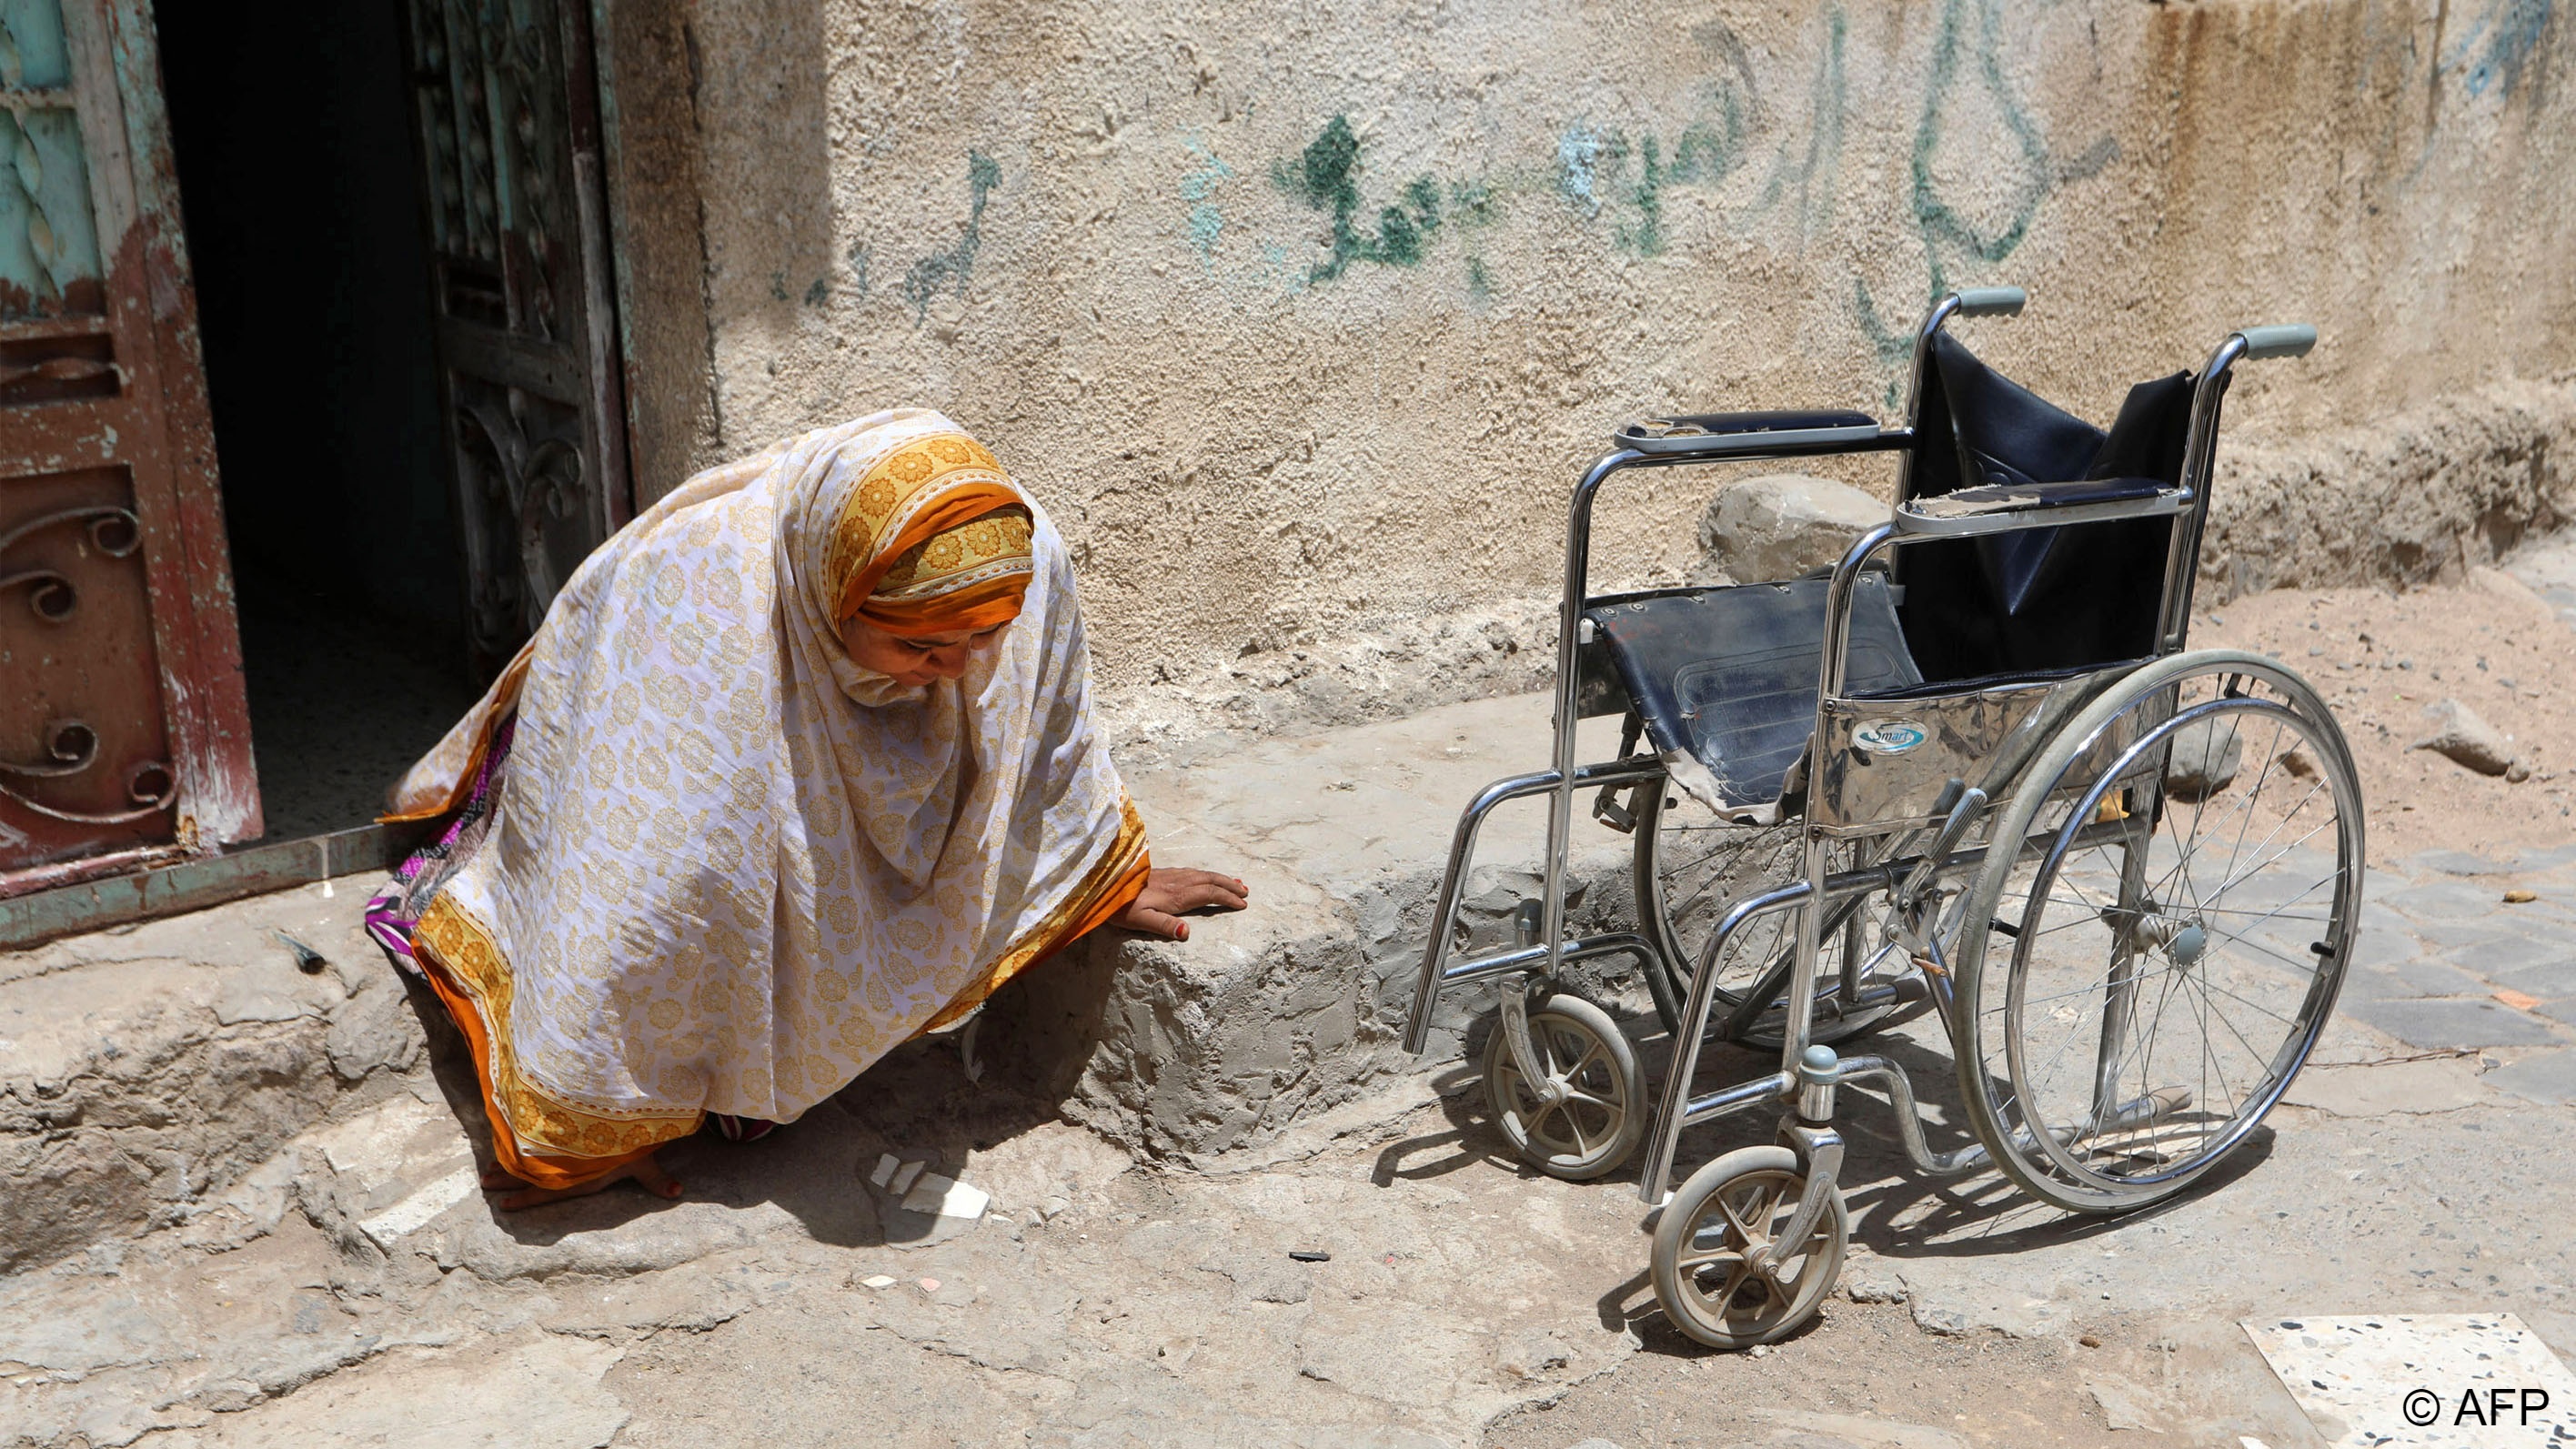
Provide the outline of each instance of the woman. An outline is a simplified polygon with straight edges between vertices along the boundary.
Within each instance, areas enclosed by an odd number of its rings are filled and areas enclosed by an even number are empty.
[[[1201,871],[1150,871],[1141,826],[1094,726],[1082,623],[1061,538],[987,451],[936,412],[906,408],[816,432],[693,479],[609,540],[572,576],[533,639],[474,710],[396,787],[390,819],[454,818],[372,903],[369,925],[391,953],[425,977],[471,1044],[498,1160],[486,1186],[531,1188],[502,1202],[509,1209],[595,1190],[626,1177],[676,1197],[652,1153],[712,1117],[731,1135],[757,1135],[828,1098],[901,1041],[960,1019],[1011,976],[1102,923],[1186,940],[1185,911],[1245,904],[1242,882]]]

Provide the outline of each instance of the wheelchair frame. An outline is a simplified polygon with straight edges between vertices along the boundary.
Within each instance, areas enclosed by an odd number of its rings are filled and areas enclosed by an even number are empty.
[[[2016,316],[2026,300],[2018,287],[1953,292],[1934,302],[1915,333],[1902,426],[1842,425],[1657,438],[1631,428],[1580,477],[1569,502],[1550,768],[1497,781],[1478,792],[1459,819],[1435,904],[1403,1040],[1411,1052],[1425,1050],[1440,993],[1466,983],[1503,978],[1499,1028],[1512,1066],[1543,1103],[1566,1099],[1531,1040],[1529,985],[1556,983],[1568,962],[1625,954],[1651,972],[1661,963],[1661,925],[1566,940],[1566,879],[1577,791],[1602,789],[1603,816],[1619,823],[1609,792],[1624,787],[1666,788],[1667,768],[1651,751],[1605,763],[1577,764],[1577,722],[1582,718],[1589,550],[1594,501],[1605,483],[1626,470],[1895,452],[1900,455],[1892,518],[1857,538],[1830,573],[1809,762],[1824,762],[1870,715],[1937,713],[1947,702],[1990,703],[2009,695],[2020,708],[1976,776],[1953,774],[1933,799],[1859,801],[1819,763],[1811,770],[1798,873],[1782,885],[1732,902],[1702,947],[1649,1134],[1639,1192],[1649,1206],[1665,1206],[1683,1129],[1771,1102],[1791,1106],[1780,1131],[1805,1181],[1794,1216],[1774,1241],[1803,1244],[1829,1208],[1841,1221],[1837,1176],[1844,1144],[1831,1125],[1839,1083],[1870,1080],[1888,1093],[1908,1158],[1926,1175],[1963,1175],[1995,1159],[1986,1141],[1938,1154],[1929,1147],[1907,1071],[1885,1056],[1842,1057],[1813,1041],[1826,919],[1833,905],[1885,892],[1899,924],[1889,936],[1913,957],[1920,977],[1863,988],[1855,951],[1846,951],[1837,1003],[1848,1012],[1932,995],[1955,1048],[1964,1048],[1940,941],[1935,886],[1983,869],[1992,850],[2014,848],[2023,862],[2048,848],[2044,838],[1969,844],[1981,818],[2006,798],[2052,738],[2095,697],[2184,650],[2225,381],[2240,360],[2304,356],[2316,338],[2308,326],[2248,327],[2227,335],[2194,381],[2179,481],[2146,494],[2103,501],[2052,502],[2045,487],[1965,505],[1913,495],[1927,364],[1935,336],[1953,316]],[[1966,685],[1950,694],[1879,701],[1844,696],[1857,583],[1880,556],[1914,543],[1994,537],[2036,528],[2172,517],[2152,656],[2047,679]],[[1549,804],[1543,895],[1523,906],[1514,946],[1452,961],[1462,888],[1484,818],[1499,804],[1544,793]],[[1798,913],[1794,945],[1748,992],[1728,1025],[1737,1031],[1773,1001],[1787,967],[1778,1071],[1700,1096],[1690,1094],[1727,944],[1751,923],[1784,910]],[[2164,1095],[2114,1102],[2110,1068],[2096,1062],[2100,1086],[2089,1123],[2125,1125],[2177,1109]],[[2068,824],[2069,840],[2129,840],[2131,862],[2144,860],[2137,817]],[[1845,870],[1828,869],[1834,840],[1881,840],[1886,855]],[[2117,761],[2132,780],[2163,764],[2164,749],[2138,745]],[[2334,899],[2358,912],[2360,864],[2353,862]],[[2351,933],[2345,923],[2318,954],[2339,970]],[[2275,1100],[2314,1042],[2313,1029],[2271,1096]],[[2098,738],[2098,751],[2117,756],[2129,739]],[[1859,819],[1842,804],[1897,813]],[[1768,1337],[1794,1329],[1812,1306]]]

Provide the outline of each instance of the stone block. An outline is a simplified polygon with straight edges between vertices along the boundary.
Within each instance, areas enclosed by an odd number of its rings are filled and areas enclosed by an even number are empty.
[[[2182,801],[2202,800],[2231,783],[2242,765],[2243,747],[2234,724],[2212,718],[2186,727],[2173,736],[2164,779],[2167,790]]]
[[[2576,945],[2552,936],[2536,937],[2506,937],[2444,953],[2448,961],[2479,976],[2532,991],[2542,991],[2541,987],[2525,984],[2521,978],[2559,983],[2563,987],[2576,989]]]
[[[2428,722],[2428,734],[2414,741],[2413,747],[2433,751],[2468,769],[2489,776],[2505,775],[2517,760],[2510,739],[2460,701],[2447,698],[2426,706],[2423,712]]]
[[[2544,998],[2576,995],[2576,953],[2562,947],[2551,951],[2535,960],[2532,964],[2512,969],[2489,972],[2489,978],[2501,986]]]
[[[2529,1057],[2487,1074],[2482,1080],[2489,1086],[2533,1101],[2552,1104],[2576,1103],[2576,1050],[2559,1050]]]
[[[2355,966],[2346,976],[2342,999],[2348,1007],[2367,1001],[2484,996],[2487,990],[2485,982],[2438,961],[2412,959],[2389,966]]]
[[[1699,534],[1703,552],[1718,569],[1739,582],[1789,579],[1837,561],[1858,535],[1889,520],[1889,504],[1846,484],[1804,475],[1780,474],[1749,478],[1717,491],[1706,509]]]
[[[2410,859],[2406,864],[2417,873],[2436,872],[2456,876],[2471,877],[2516,875],[2521,869],[2518,858],[2501,861],[2459,850],[2436,850],[2422,853]]]
[[[2449,921],[2472,922],[2483,920],[2500,908],[2501,888],[2457,880],[2444,880],[2413,886],[2381,897],[2385,904],[2419,922]]]
[[[2430,921],[2414,927],[2415,933],[2444,953],[2451,953],[2494,944],[2508,939],[2511,932],[2489,923],[2493,916],[2473,921]]]
[[[2383,927],[2362,929],[2350,956],[2354,968],[2387,968],[2402,962],[2418,959],[2423,953],[2422,945],[2407,931]]]
[[[2425,1048],[2466,1048],[2536,1044],[2557,1039],[2544,1021],[2491,1000],[2390,1000],[2358,1003],[2351,1014],[2413,1046]]]

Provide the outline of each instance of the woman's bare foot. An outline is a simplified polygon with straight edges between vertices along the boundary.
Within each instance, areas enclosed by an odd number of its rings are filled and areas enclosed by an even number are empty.
[[[594,1194],[622,1181],[633,1180],[653,1194],[667,1200],[679,1199],[683,1184],[663,1172],[653,1156],[648,1155],[595,1179],[561,1189],[528,1188],[501,1199],[498,1205],[503,1211],[516,1211],[553,1202]],[[482,1174],[483,1187],[492,1190],[526,1186],[523,1181],[494,1166]]]
[[[1248,902],[1248,892],[1242,879],[1197,869],[1152,869],[1140,894],[1108,923],[1122,928],[1174,940],[1187,941],[1189,932],[1182,915],[1199,909],[1242,910]]]

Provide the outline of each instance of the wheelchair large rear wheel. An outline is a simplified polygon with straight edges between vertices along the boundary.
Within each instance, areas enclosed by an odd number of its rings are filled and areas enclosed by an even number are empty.
[[[2355,937],[2364,869],[2363,808],[2355,768],[2338,726],[2311,687],[2274,661],[2238,651],[2211,651],[2158,661],[2119,681],[2077,717],[2034,763],[1989,838],[2029,845],[1992,853],[1968,901],[1957,960],[1960,1084],[1977,1131],[2017,1185],[2062,1209],[2096,1213],[2131,1211],[2179,1194],[2243,1143],[2282,1096],[2327,1024]]]
[[[1633,874],[1638,915],[1662,959],[1646,968],[1650,993],[1668,1031],[1678,1036],[1700,954],[1720,919],[1735,901],[1791,882],[1801,875],[1803,828],[1796,820],[1770,827],[1730,824],[1665,782],[1637,790]],[[1888,949],[1872,930],[1867,899],[1847,903],[1826,920],[1811,1040],[1834,1043],[1863,1031],[1888,1014],[1890,1005],[1841,1012],[1836,1001],[1845,961],[1857,953],[1862,969],[1902,963],[1875,959]],[[1716,964],[1719,975],[1710,1026],[1718,1031],[1768,971],[1787,958],[1796,941],[1797,914],[1783,910],[1749,922]],[[1775,999],[1734,1038],[1751,1047],[1777,1049],[1784,1001]],[[1836,845],[1836,868],[1848,864],[1853,845]]]

